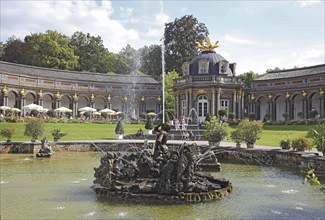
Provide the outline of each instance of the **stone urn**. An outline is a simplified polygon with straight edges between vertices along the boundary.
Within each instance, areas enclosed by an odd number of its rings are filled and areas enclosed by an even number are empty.
[[[152,130],[151,129],[147,129],[147,133],[148,135],[152,135]]]
[[[254,143],[246,143],[248,149],[249,148],[254,148]]]

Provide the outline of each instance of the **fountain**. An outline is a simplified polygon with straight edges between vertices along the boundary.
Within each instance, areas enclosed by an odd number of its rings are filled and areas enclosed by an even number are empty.
[[[169,147],[166,145],[167,141],[167,133],[170,129],[169,124],[161,124],[154,129],[158,132],[156,141],[154,146],[145,144],[142,150],[137,152],[127,153],[119,156],[108,151],[101,159],[99,168],[94,168],[95,172],[94,176],[95,178],[93,188],[98,197],[105,198],[118,197],[140,199],[145,199],[157,201],[199,202],[209,201],[220,198],[229,194],[232,190],[232,185],[228,180],[218,179],[207,173],[197,172],[197,164],[208,155],[208,153],[202,154],[200,158],[197,152],[196,144],[190,145],[185,143],[178,146]]]

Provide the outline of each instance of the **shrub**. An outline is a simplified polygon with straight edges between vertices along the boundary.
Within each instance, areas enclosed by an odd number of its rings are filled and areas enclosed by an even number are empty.
[[[204,122],[205,126],[204,135],[207,140],[211,142],[219,142],[225,138],[226,138],[228,134],[227,126],[228,125],[224,123],[220,123],[215,116],[213,117],[212,117],[210,122],[208,121],[206,121]]]
[[[123,119],[120,119],[117,124],[115,130],[115,134],[119,135],[123,135],[124,134],[124,130]]]
[[[60,129],[55,129],[51,131],[51,133],[54,139],[54,141],[57,141],[66,135],[68,134],[65,132],[61,132]]]
[[[153,121],[151,116],[149,115],[147,115],[147,119],[145,125],[145,129],[150,130],[154,129],[153,128]]]
[[[37,117],[39,113],[36,109],[32,109],[34,110],[31,110],[30,115],[34,117]]]
[[[207,112],[205,119],[205,122],[210,122],[211,120],[211,116],[210,112]]]
[[[237,130],[232,131],[230,137],[235,143],[239,144],[243,141],[243,137],[241,131],[239,129],[235,129]]]
[[[55,117],[56,113],[54,110],[49,110],[49,112],[48,110],[46,114],[50,117]]]
[[[262,131],[263,123],[260,121],[256,121],[242,120],[239,124],[237,128],[242,136],[244,142],[248,144],[254,144],[260,137]]]
[[[312,147],[312,146],[307,138],[296,138],[292,140],[292,146],[293,150],[300,151],[310,150]]]
[[[310,110],[308,114],[311,119],[315,119],[318,114],[318,111],[314,109]]]
[[[286,112],[285,111],[282,115],[285,121],[288,121],[289,115],[290,114]]]
[[[300,119],[303,119],[304,117],[304,113],[302,112],[298,112],[297,115]]]
[[[69,119],[71,118],[72,114],[72,112],[65,112],[65,116]]]
[[[7,139],[7,142],[11,142],[11,138],[14,134],[15,132],[15,128],[11,127],[3,127],[5,128],[1,128],[0,131],[0,136],[1,136]]]
[[[249,120],[251,120],[251,121],[256,119],[256,114],[253,112],[251,112],[251,114],[250,112],[248,116]]]
[[[270,113],[266,113],[264,117],[265,121],[267,121],[271,119],[272,115]]]
[[[317,124],[314,130],[313,128],[312,131],[313,146],[316,146],[317,150],[321,152],[325,155],[325,124]]]
[[[218,109],[218,114],[220,118],[225,117],[227,114],[227,110],[225,109],[220,109],[219,111]]]
[[[285,139],[280,141],[280,145],[282,149],[286,149],[287,150],[291,148],[291,143],[290,139]]]
[[[38,139],[38,137],[43,135],[44,133],[44,123],[41,119],[35,118],[33,118],[29,120],[29,121],[25,126],[25,130],[24,135],[32,137],[31,141],[34,142]]]

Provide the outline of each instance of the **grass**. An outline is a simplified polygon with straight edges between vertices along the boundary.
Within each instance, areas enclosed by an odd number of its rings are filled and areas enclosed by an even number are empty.
[[[45,123],[45,135],[49,141],[53,141],[53,137],[50,132],[54,129],[59,129],[63,132],[67,132],[68,134],[60,139],[63,141],[66,140],[66,141],[73,140],[105,140],[116,139],[115,130],[116,124],[94,124],[90,123],[88,124],[84,123],[80,124],[68,123]],[[16,131],[12,138],[11,137],[12,141],[30,141],[31,139],[29,136],[24,136],[25,124],[27,124],[22,122],[20,123],[0,122],[0,128],[8,126],[9,127],[15,127]],[[128,124],[124,126],[125,135],[130,134],[135,134],[138,129],[140,128],[145,131],[143,124]],[[5,137],[0,137],[0,141],[5,141]]]
[[[45,123],[45,135],[49,141],[53,141],[53,138],[51,134],[51,130],[58,128],[62,131],[69,133],[61,139],[62,141],[67,140],[112,140],[116,139],[115,132],[116,124],[96,124],[88,123],[90,124],[83,123],[79,124],[69,123]],[[307,137],[308,133],[311,128],[315,128],[315,125],[264,125],[261,139],[257,141],[257,145],[275,146],[279,146],[280,141],[287,138],[291,139],[299,137]],[[14,127],[16,130],[15,134],[12,138],[12,141],[30,141],[31,138],[23,135],[26,123],[20,123],[0,122],[0,128],[7,126]],[[125,135],[130,134],[135,134],[139,128],[145,131],[144,124],[124,124]],[[235,129],[233,126],[229,126],[229,132]],[[0,141],[5,141],[6,138],[0,137]]]

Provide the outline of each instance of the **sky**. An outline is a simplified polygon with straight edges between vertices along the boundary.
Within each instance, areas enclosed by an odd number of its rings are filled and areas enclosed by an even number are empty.
[[[93,36],[100,36],[106,48],[111,52],[118,53],[129,43],[135,49],[154,44],[161,44],[165,23],[172,22],[186,15],[193,15],[200,23],[204,23],[209,31],[211,42],[219,41],[219,46],[215,51],[232,63],[237,63],[237,74],[250,71],[263,75],[267,69],[278,67],[282,69],[287,69],[321,64],[325,63],[324,47],[325,35],[325,0],[255,1],[240,0],[234,1],[219,0],[199,1],[172,0],[166,1],[125,1],[121,0],[107,1],[76,1],[70,0],[60,1],[40,0],[36,1],[20,0],[0,0],[1,15],[0,26],[0,41],[5,42],[11,36],[15,36],[21,39],[32,33],[43,33],[47,30],[55,30],[70,37],[74,32],[79,31],[89,33]]]

